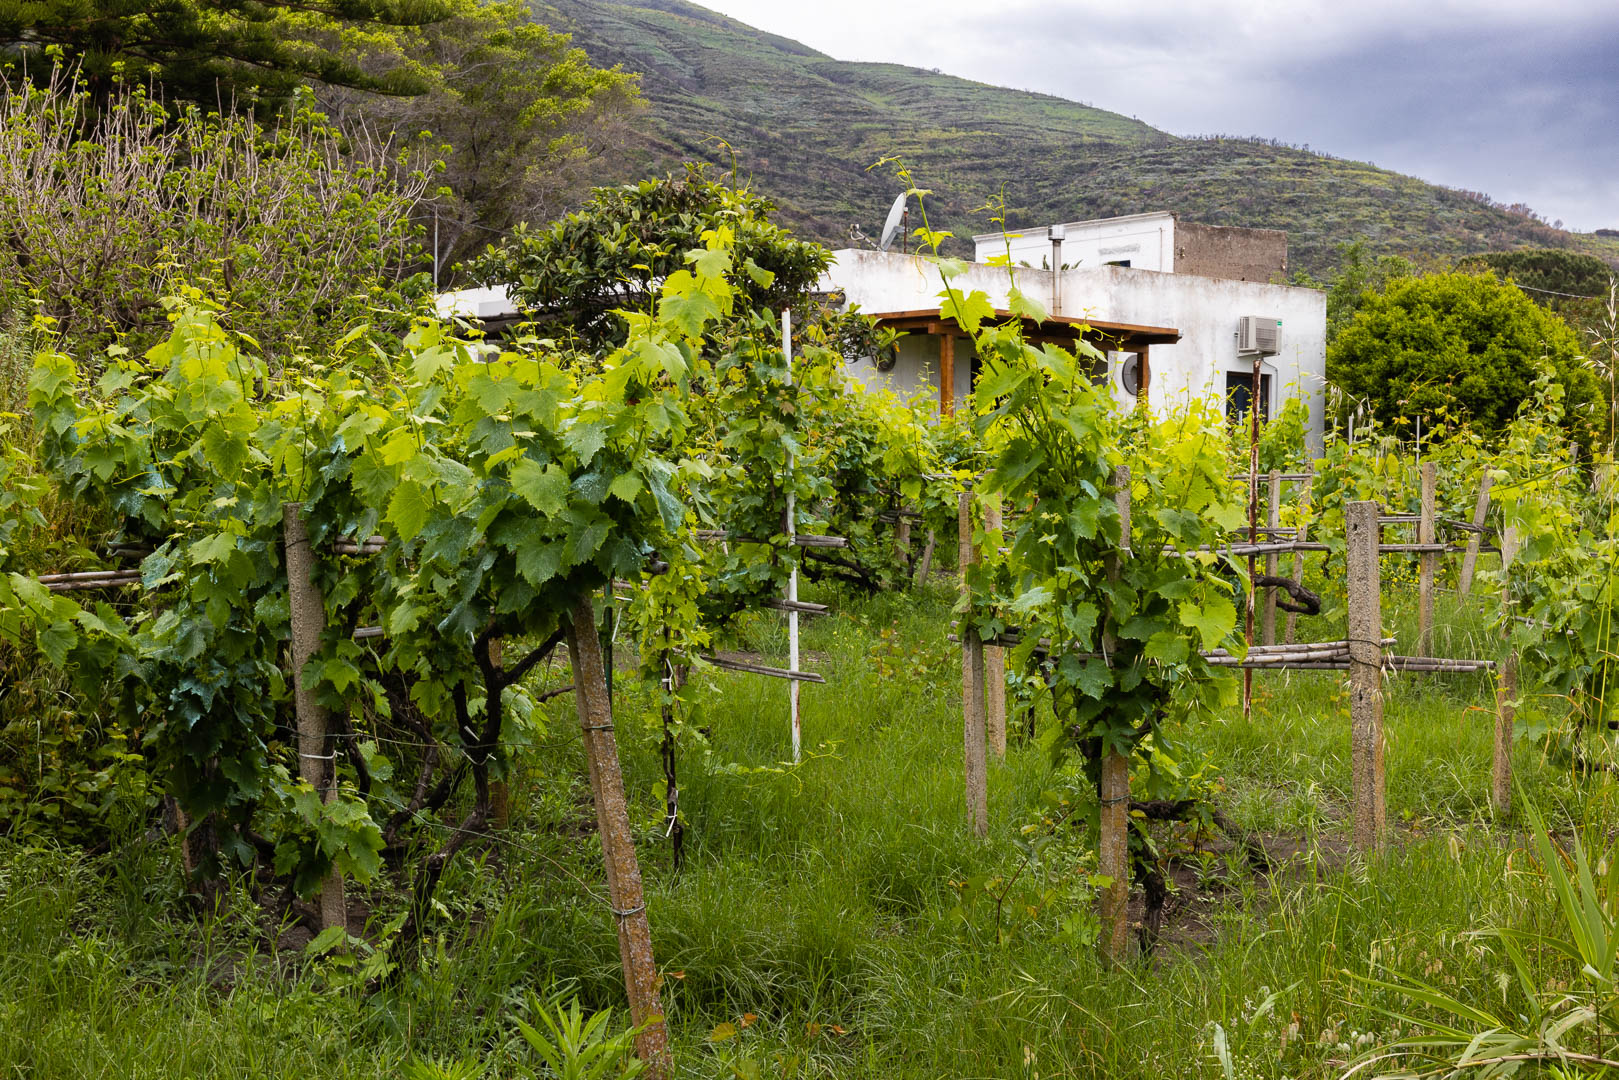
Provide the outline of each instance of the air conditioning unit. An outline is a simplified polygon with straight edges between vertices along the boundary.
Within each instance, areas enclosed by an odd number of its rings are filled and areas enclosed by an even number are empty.
[[[1280,351],[1282,320],[1273,317],[1255,316],[1244,316],[1239,318],[1238,343],[1238,354],[1269,356],[1277,355]]]

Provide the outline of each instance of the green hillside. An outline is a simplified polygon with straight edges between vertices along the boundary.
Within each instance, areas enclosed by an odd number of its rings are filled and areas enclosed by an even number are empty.
[[[1003,186],[1016,226],[1165,209],[1205,223],[1288,229],[1294,268],[1321,274],[1332,266],[1339,242],[1361,238],[1376,253],[1447,257],[1524,247],[1574,247],[1619,263],[1619,239],[1568,234],[1440,187],[1371,166],[1255,141],[1179,139],[1117,114],[1051,96],[995,87],[917,68],[842,61],[681,0],[536,0],[541,19],[572,33],[594,60],[641,72],[648,109],[618,180],[665,170],[682,160],[699,158],[738,167],[756,187],[782,204],[786,221],[827,243],[846,245],[853,225],[874,236],[898,187],[890,174],[868,168],[884,155],[901,154],[934,193],[935,222],[963,237],[990,227],[980,207]]]

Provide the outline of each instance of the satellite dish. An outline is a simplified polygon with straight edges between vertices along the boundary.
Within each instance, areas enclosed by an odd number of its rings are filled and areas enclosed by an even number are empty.
[[[907,207],[908,193],[902,193],[895,200],[887,217],[878,246],[879,251],[886,251],[890,248],[895,237],[898,232]]]
[[[1124,361],[1120,373],[1120,381],[1125,392],[1132,397],[1140,396],[1140,358],[1138,354],[1131,353]]]

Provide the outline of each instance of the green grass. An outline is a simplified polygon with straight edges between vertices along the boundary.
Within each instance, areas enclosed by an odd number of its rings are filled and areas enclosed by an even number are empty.
[[[1234,713],[1187,735],[1187,758],[1211,755],[1226,788],[1217,799],[1242,828],[1299,854],[1271,876],[1251,874],[1239,859],[1205,856],[1205,888],[1151,960],[1109,972],[1061,926],[1089,912],[1082,876],[1095,865],[1079,830],[1067,829],[1013,891],[996,943],[992,904],[959,884],[1017,870],[1019,826],[1041,820],[1043,791],[1074,792],[1079,782],[1038,747],[1018,741],[990,773],[991,838],[981,843],[966,836],[962,803],[958,652],[945,638],[951,597],[943,590],[922,596],[830,597],[837,614],[807,623],[805,645],[829,683],[804,688],[805,763],[789,768],[785,683],[739,675],[705,676],[691,722],[710,731],[707,747],[688,746],[682,758],[682,806],[689,825],[686,871],[675,879],[663,835],[650,694],[620,677],[618,731],[681,1076],[703,1077],[1224,1077],[1213,1034],[1226,1033],[1236,1077],[1324,1077],[1395,1025],[1374,1010],[1396,1004],[1343,975],[1398,970],[1421,975],[1464,997],[1498,997],[1494,956],[1467,932],[1504,921],[1531,928],[1550,917],[1542,884],[1510,830],[1493,825],[1488,809],[1490,681],[1473,676],[1394,678],[1387,706],[1390,849],[1368,861],[1345,856],[1349,725],[1341,674],[1259,675],[1252,718]],[[242,884],[218,920],[199,922],[184,910],[170,842],[131,838],[111,857],[0,847],[0,1068],[7,1077],[363,1077],[392,1075],[412,1056],[487,1061],[494,1075],[525,1075],[511,1025],[526,991],[570,985],[592,1009],[623,1004],[616,940],[604,893],[570,704],[564,697],[551,706],[551,728],[515,785],[515,823],[508,842],[458,858],[440,891],[446,907],[423,969],[397,990],[369,997],[294,952],[276,952]],[[1614,821],[1607,781],[1577,781],[1521,743],[1514,763],[1525,789],[1545,808]],[[1476,609],[1442,603],[1438,650],[1475,655],[1489,644]],[[785,645],[778,620],[762,617],[746,626],[742,644],[778,657]],[[1409,641],[1408,598],[1391,588],[1389,624]],[[398,909],[398,896],[381,886],[366,896],[379,922]],[[1304,623],[1312,637],[1338,637],[1331,614]],[[710,1041],[721,1023],[738,1024],[736,1037]]]

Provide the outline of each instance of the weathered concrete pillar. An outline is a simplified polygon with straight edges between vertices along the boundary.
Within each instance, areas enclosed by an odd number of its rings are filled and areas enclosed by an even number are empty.
[[[287,575],[291,632],[291,656],[298,739],[299,773],[329,804],[336,798],[335,750],[329,736],[329,715],[319,703],[313,690],[305,686],[305,668],[318,650],[326,622],[323,595],[314,577],[315,564],[300,502],[288,502],[283,508],[285,566]],[[334,869],[322,884],[319,899],[321,928],[346,927],[346,908],[342,876]]]
[[[989,748],[997,757],[1004,758],[1007,740],[1007,699],[1005,669],[1005,648],[997,645],[984,645],[984,658],[986,698],[986,736]],[[986,531],[999,532],[1003,526],[1001,498],[997,495],[985,501],[984,514]]]
[[[1433,625],[1436,571],[1439,557],[1437,552],[1421,552],[1419,556],[1418,652],[1422,655],[1431,655],[1433,646]],[[1436,540],[1436,464],[1426,460],[1421,467],[1421,493],[1418,540],[1422,544],[1434,544]]]
[[[1128,902],[1131,878],[1128,845],[1128,816],[1130,797],[1129,758],[1110,747],[1104,747],[1100,764],[1099,793],[1100,806],[1098,860],[1098,872],[1110,879],[1110,884],[1101,891],[1099,909],[1101,927],[1099,945],[1104,959],[1117,964],[1124,959],[1128,945]],[[1129,468],[1121,466],[1115,473],[1115,500],[1121,519],[1120,554],[1110,561],[1109,577],[1118,577],[1119,561],[1129,556],[1131,541],[1131,474]],[[1109,633],[1104,636],[1104,651],[1110,656],[1115,652],[1116,642]]]
[[[1351,748],[1355,847],[1368,852],[1381,844],[1386,824],[1384,768],[1382,671],[1383,657],[1380,596],[1378,504],[1370,501],[1359,501],[1346,504],[1348,572],[1348,636],[1350,656],[1351,721],[1352,729]]]
[[[1512,763],[1511,759],[1518,677],[1518,656],[1510,647],[1502,666],[1498,682],[1493,748],[1491,803],[1496,814],[1503,816],[1510,814],[1512,804]]]
[[[963,621],[960,636],[963,655],[964,777],[968,824],[975,836],[986,837],[988,829],[985,695],[985,653],[976,629]],[[959,559],[962,595],[968,595],[967,570],[976,560],[972,537],[972,492],[960,492],[958,499]]]
[[[1487,519],[1490,502],[1490,492],[1492,484],[1492,477],[1488,470],[1484,472],[1475,506],[1472,523],[1475,528],[1469,539],[1460,574],[1458,592],[1460,596],[1466,597],[1470,591],[1483,538],[1482,529]]]

